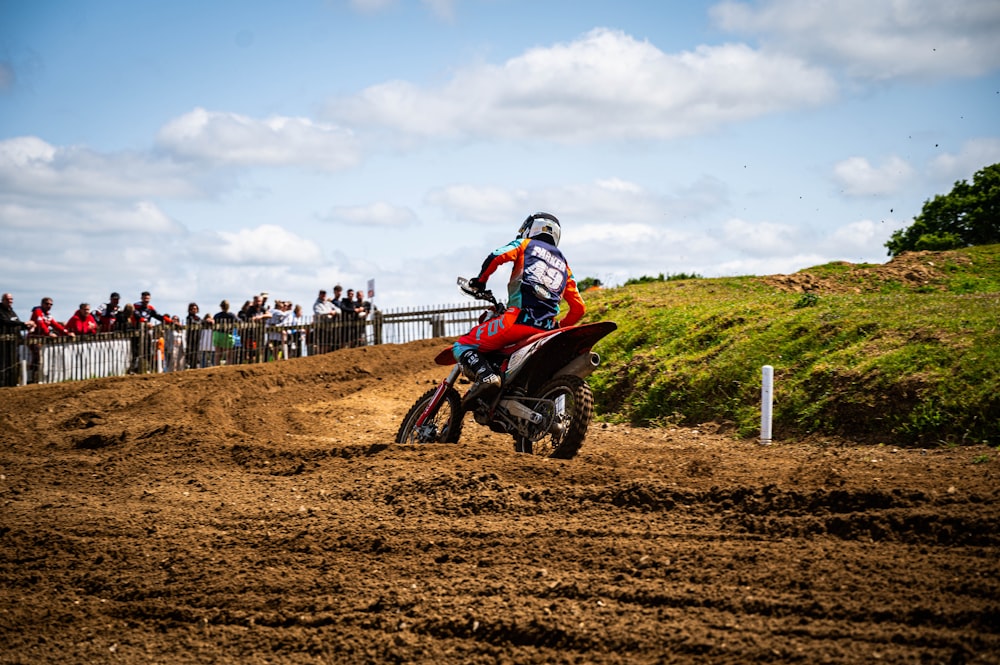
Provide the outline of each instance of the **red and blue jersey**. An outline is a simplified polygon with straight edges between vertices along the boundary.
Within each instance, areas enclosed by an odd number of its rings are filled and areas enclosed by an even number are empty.
[[[564,327],[574,325],[584,314],[585,306],[577,288],[572,272],[562,252],[555,246],[539,239],[519,238],[493,252],[484,262],[477,280],[485,283],[501,264],[514,262],[508,287],[508,306],[519,308],[518,323],[546,330],[556,327],[555,318],[558,313],[561,300],[565,299],[569,306],[569,311],[559,324]]]

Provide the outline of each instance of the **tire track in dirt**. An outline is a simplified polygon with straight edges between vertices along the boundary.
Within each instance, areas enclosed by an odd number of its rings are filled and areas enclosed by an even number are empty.
[[[567,462],[514,455],[511,441],[468,422],[459,444],[406,447],[391,444],[399,419],[441,372],[429,362],[439,341],[389,348],[350,349],[326,356],[260,366],[3,390],[0,442],[0,662],[466,663],[779,662],[1000,662],[999,484],[990,448],[887,450],[828,440],[762,446],[734,439],[721,427],[642,429],[596,422],[578,458]]]

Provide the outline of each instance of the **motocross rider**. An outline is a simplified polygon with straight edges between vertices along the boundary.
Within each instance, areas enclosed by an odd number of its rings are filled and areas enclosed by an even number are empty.
[[[521,226],[515,239],[494,251],[484,261],[478,276],[468,282],[473,291],[484,291],[488,279],[501,264],[514,261],[508,288],[508,306],[504,314],[481,323],[457,340],[453,347],[453,353],[466,375],[476,380],[466,398],[477,396],[489,398],[499,389],[502,381],[482,355],[491,352],[540,332],[575,325],[585,313],[585,306],[565,257],[558,248],[562,228],[557,218],[549,213],[541,212],[528,216]],[[568,303],[569,311],[560,321],[555,320],[562,299]]]

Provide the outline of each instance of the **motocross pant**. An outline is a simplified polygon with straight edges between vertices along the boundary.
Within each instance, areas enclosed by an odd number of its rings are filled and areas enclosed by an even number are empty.
[[[456,360],[460,360],[463,353],[468,350],[476,350],[481,353],[488,353],[536,334],[544,329],[518,322],[521,312],[520,308],[510,306],[501,316],[490,319],[478,325],[467,333],[458,338],[453,347],[453,354]]]

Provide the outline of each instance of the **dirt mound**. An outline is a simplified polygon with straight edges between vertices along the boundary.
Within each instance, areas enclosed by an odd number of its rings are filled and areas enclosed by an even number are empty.
[[[410,403],[444,374],[430,362],[441,341],[347,350],[288,362],[0,390],[0,663],[315,663],[448,662],[627,663],[638,662],[1000,662],[1000,542],[996,451],[981,447],[905,451],[824,439],[764,447],[731,438],[714,427],[646,429],[596,423],[576,460],[560,461],[514,455],[511,440],[467,422],[460,444],[401,447],[391,440]]]
[[[906,252],[881,265],[857,265],[841,261],[827,265],[838,269],[830,270],[828,274],[818,274],[810,269],[787,275],[773,275],[759,278],[764,282],[780,290],[807,293],[863,293],[879,291],[891,283],[906,289],[922,289],[935,290],[943,288],[942,283],[947,274],[944,268],[946,264],[961,265],[970,263],[968,256],[957,252]]]

